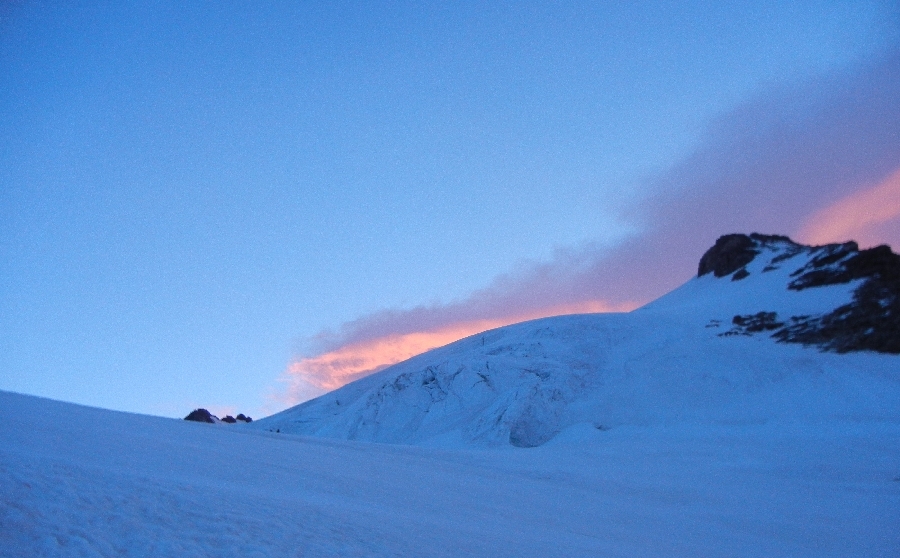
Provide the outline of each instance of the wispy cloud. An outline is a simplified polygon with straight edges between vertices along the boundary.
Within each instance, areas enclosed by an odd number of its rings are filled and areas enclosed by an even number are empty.
[[[798,239],[808,243],[819,244],[844,241],[854,239],[864,246],[887,242],[895,246],[900,237],[889,234],[900,219],[900,167],[885,180],[873,187],[861,189],[816,212],[808,218],[798,234]]]
[[[370,338],[338,345],[335,349],[316,355],[300,359],[290,365],[288,375],[291,380],[290,392],[296,396],[311,390],[318,391],[335,389],[354,380],[426,351],[486,330],[545,316],[581,313],[627,311],[637,307],[637,303],[608,304],[602,301],[581,301],[573,304],[555,307],[545,307],[529,312],[469,321],[454,321],[446,317],[443,324],[420,328],[420,330],[403,333],[387,330]],[[410,320],[403,323],[403,329],[410,329]],[[370,331],[362,327],[357,334]]]
[[[735,232],[799,233],[802,238],[833,238],[829,234],[846,234],[838,229],[814,229],[812,222],[848,223],[846,232],[867,231],[869,242],[886,242],[884,224],[896,223],[897,173],[900,156],[900,58],[899,53],[857,73],[823,79],[799,88],[773,93],[744,105],[713,125],[695,153],[647,185],[652,194],[622,216],[642,231],[611,249],[589,244],[559,250],[550,261],[537,263],[497,278],[491,285],[461,301],[400,311],[385,311],[347,323],[337,333],[323,333],[314,340],[318,349],[292,362],[284,377],[289,387],[282,404],[297,403],[423,351],[490,328],[527,319],[564,313],[629,310],[676,287],[695,273],[698,259],[720,234]]]

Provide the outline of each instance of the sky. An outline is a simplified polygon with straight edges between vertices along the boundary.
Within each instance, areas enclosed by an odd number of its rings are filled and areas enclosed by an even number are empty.
[[[818,244],[855,239],[862,245],[900,245],[900,9],[896,2],[649,2],[624,6],[606,2],[228,2],[47,2],[17,0],[0,3],[0,389],[120,410],[181,418],[196,406],[222,413],[270,414],[430,348],[488,328],[551,314],[631,310],[690,279],[703,252],[723,233],[758,231]]]

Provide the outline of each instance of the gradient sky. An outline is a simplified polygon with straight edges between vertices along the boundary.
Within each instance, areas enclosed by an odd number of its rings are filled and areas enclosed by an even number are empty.
[[[145,2],[139,7],[101,1],[58,3],[22,0],[0,3],[0,389],[135,412],[181,417],[199,405],[217,412],[269,413],[413,353],[484,328],[561,312],[628,310],[691,278],[701,253],[721,234],[757,230],[819,243],[858,237],[864,244],[900,244],[900,14],[897,2],[646,2],[637,7],[604,2],[466,3],[344,2]]]

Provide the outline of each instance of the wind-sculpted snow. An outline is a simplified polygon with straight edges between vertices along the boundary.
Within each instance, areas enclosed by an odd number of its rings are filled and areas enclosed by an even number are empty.
[[[411,359],[314,400],[255,423],[257,429],[356,440],[418,444],[534,447],[546,443],[562,430],[582,423],[598,428],[690,421],[711,423],[793,420],[851,415],[884,418],[900,407],[895,387],[882,391],[884,381],[897,382],[900,371],[898,357],[869,354],[838,356],[775,342],[770,336],[786,328],[777,316],[822,316],[851,303],[868,276],[859,273],[818,286],[796,289],[798,276],[840,264],[860,253],[853,244],[810,249],[779,236],[731,235],[700,268],[731,273],[705,273],[658,300],[631,313],[570,316],[542,319],[485,332]],[[726,253],[732,248],[740,252],[740,258]]]

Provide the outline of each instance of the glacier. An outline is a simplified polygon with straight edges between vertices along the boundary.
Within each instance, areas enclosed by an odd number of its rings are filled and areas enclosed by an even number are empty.
[[[689,422],[705,424],[824,420],[845,417],[889,419],[898,417],[898,356],[867,351],[839,355],[799,345],[774,342],[768,334],[743,335],[733,327],[735,316],[751,316],[763,311],[782,316],[821,316],[852,302],[865,278],[797,290],[789,287],[816,261],[826,264],[815,269],[830,269],[861,253],[853,246],[804,247],[784,237],[730,235],[743,237],[751,253],[725,274],[704,273],[648,305],[628,313],[575,315],[545,318],[488,331],[423,354],[303,404],[254,423],[254,428],[343,439],[452,447],[512,445],[523,447],[540,446],[567,428],[594,425],[598,428]]]

